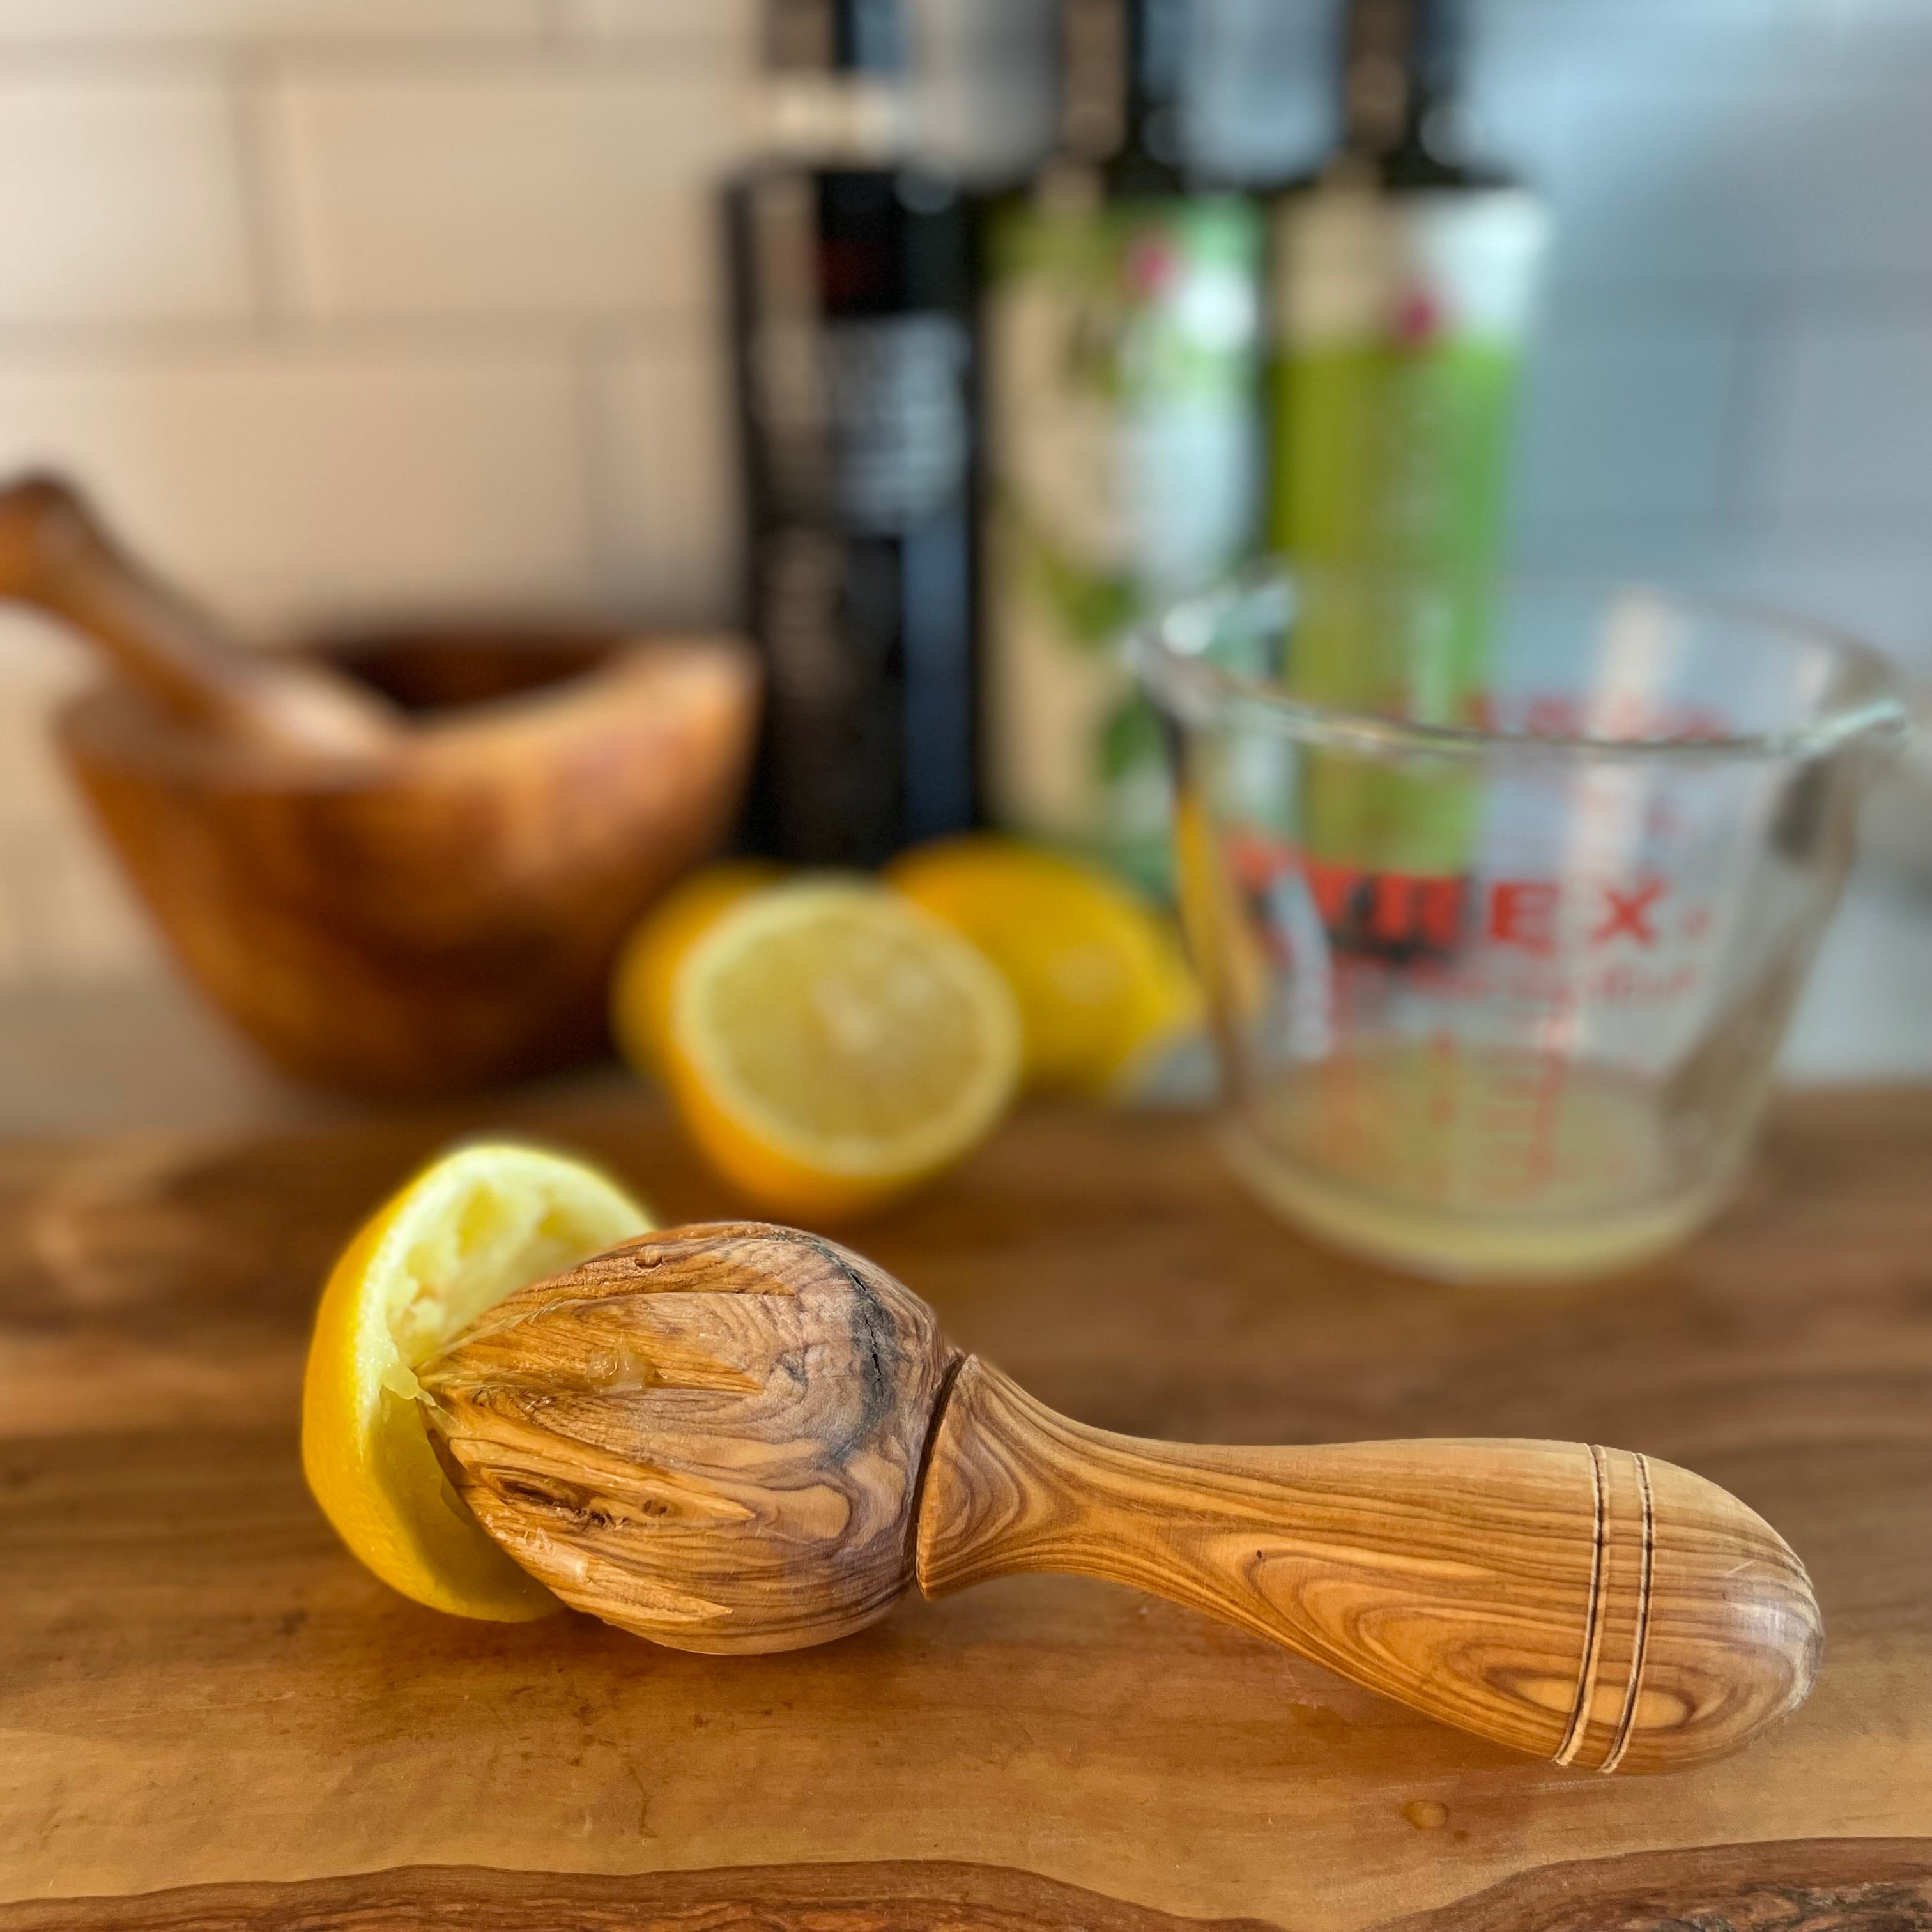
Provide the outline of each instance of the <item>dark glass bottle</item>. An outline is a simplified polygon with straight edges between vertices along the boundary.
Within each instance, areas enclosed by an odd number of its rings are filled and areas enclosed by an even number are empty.
[[[1465,25],[1460,0],[1348,0],[1342,16],[1340,85],[1341,133],[1336,160],[1364,167],[1384,190],[1507,189],[1516,184],[1506,171],[1472,162],[1461,150],[1460,80]]]
[[[1184,166],[1180,111],[1190,8],[1186,0],[1064,0],[1063,128],[1059,148],[1027,188],[989,211],[986,249],[986,503],[982,530],[983,762],[990,813],[1007,829],[1088,853],[1157,889],[1167,883],[1169,802],[1162,744],[1119,647],[1124,631],[1155,606],[1212,582],[1252,547],[1258,504],[1254,387],[1258,365],[1261,223],[1250,198],[1195,188]]]
[[[909,159],[898,82],[903,32],[893,0],[774,0],[768,12],[776,152],[728,188],[727,222],[747,517],[748,604],[768,674],[765,729],[750,829],[754,843],[784,859],[814,865],[871,866],[911,842],[967,826],[975,814],[971,628],[972,364],[970,226],[958,188]]]
[[[1110,35],[1118,44],[1120,64],[1115,84],[1120,94],[1119,134],[1102,165],[1102,179],[1110,200],[1149,200],[1184,196],[1190,187],[1183,168],[1181,111],[1189,7],[1188,0],[1111,0],[1115,18]]]

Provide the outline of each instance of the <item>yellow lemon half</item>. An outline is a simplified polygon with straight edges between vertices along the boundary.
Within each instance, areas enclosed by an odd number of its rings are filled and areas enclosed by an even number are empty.
[[[364,1226],[336,1264],[322,1296],[306,1367],[301,1437],[304,1473],[316,1499],[352,1552],[373,1572],[404,1594],[442,1611],[500,1621],[528,1620],[559,1608],[556,1600],[492,1543],[457,1496],[430,1446],[413,1369],[484,1311],[517,1288],[560,1271],[652,1226],[646,1210],[597,1169],[559,1154],[514,1144],[484,1144],[459,1148],[422,1172]]]
[[[612,1035],[626,1061],[639,1073],[662,1077],[673,986],[678,968],[689,950],[722,914],[745,898],[784,878],[784,869],[773,861],[742,859],[723,860],[700,868],[683,879],[646,913],[626,939],[614,971],[610,1002]]]
[[[689,952],[674,978],[668,1052],[672,1090],[688,1132],[710,1162],[760,1208],[814,1224],[848,1219],[881,1205],[947,1167],[984,1137],[1008,1104],[1019,1078],[1020,1020],[1005,982],[982,955],[950,928],[894,892],[862,880],[818,876],[764,892],[726,911]]]
[[[1040,1088],[1105,1095],[1132,1088],[1140,1071],[1200,1025],[1201,994],[1175,933],[1157,908],[1106,872],[1069,857],[996,835],[968,835],[917,848],[896,860],[886,874],[890,884],[964,934],[992,959],[1011,986],[1023,1018],[1028,1084]]]

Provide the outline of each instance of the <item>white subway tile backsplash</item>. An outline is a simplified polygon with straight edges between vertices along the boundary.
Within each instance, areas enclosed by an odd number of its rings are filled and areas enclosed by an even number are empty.
[[[1858,277],[1882,278],[1932,275],[1932,224],[1924,218],[1924,185],[1932,177],[1932,62],[1904,66],[1892,84],[1852,88],[1820,84],[1795,71],[1776,85],[1729,86],[1720,73],[1695,74],[1664,65],[1641,82],[1549,74],[1490,106],[1494,147],[1550,194],[1558,218],[1557,275],[1565,284],[1588,286],[1669,284],[1782,287]]]
[[[1780,1076],[1792,1082],[1932,1081],[1932,922],[1925,917],[1922,896],[1860,885],[1856,879],[1822,940],[1780,1058]]]
[[[580,599],[588,588],[588,556],[573,376],[564,358],[535,352],[237,350],[228,354],[166,355],[112,361],[0,358],[0,470],[47,464],[69,471],[98,495],[104,513],[136,548],[224,607],[272,622],[339,608]]]
[[[694,332],[676,340],[651,340],[599,358],[591,374],[589,399],[600,514],[598,532],[600,586],[626,604],[674,622],[712,622],[732,619],[739,601],[736,496],[728,383],[722,344],[713,335]]]
[[[560,16],[566,33],[588,38],[639,42],[700,50],[748,70],[755,59],[759,39],[760,0],[560,0]]]
[[[1597,84],[1649,86],[1660,77],[1692,80],[1719,90],[1793,80],[1830,84],[1897,82],[1900,59],[1925,60],[1932,38],[1932,9],[1922,0],[1479,0],[1474,8],[1472,68],[1479,97],[1585,76]]]
[[[216,80],[158,75],[137,79],[46,76],[0,80],[0,323],[141,322],[242,316],[250,301],[236,154],[228,98]]]
[[[933,161],[970,182],[993,185],[1012,181],[1050,152],[1058,131],[1058,32],[1052,10],[1034,0],[910,0],[908,14],[914,48],[914,114],[924,152]]]
[[[1736,433],[1741,322],[1723,311],[1556,316],[1532,359],[1525,400],[1516,496],[1527,541],[1581,527],[1596,536],[1605,522],[1647,530],[1710,525],[1724,510]]]
[[[1909,533],[1862,533],[1817,526],[1780,536],[1760,528],[1724,532],[1688,521],[1672,525],[1581,522],[1525,532],[1516,560],[1533,571],[1639,580],[1740,601],[1849,632],[1881,650],[1922,680],[1932,681],[1932,545]]]
[[[86,44],[106,46],[215,40],[258,43],[297,40],[534,38],[546,22],[543,0],[0,0],[0,50],[8,46]]]
[[[1882,650],[1921,680],[1932,679],[1932,544],[1909,535],[1853,536],[1814,531],[1777,538],[1757,533],[1710,544],[1697,562],[1695,580],[1702,588],[1756,602],[1847,631]]]
[[[717,251],[713,184],[741,148],[744,100],[740,85],[718,68],[589,59],[505,64],[428,74],[298,70],[280,83],[268,118],[281,173],[277,206],[294,260],[294,298],[304,311],[322,318],[380,316],[701,314],[713,306]]]
[[[1216,175],[1263,183],[1288,179],[1310,170],[1332,145],[1336,130],[1334,79],[1337,64],[1334,22],[1324,8],[1310,4],[1281,4],[1279,0],[1198,0],[1190,28],[1194,74],[1185,114],[1188,152],[1196,164]]]
[[[92,826],[54,752],[51,727],[56,710],[92,675],[82,652],[51,622],[20,610],[0,610],[0,987],[153,969],[156,953],[141,916]]]
[[[1514,153],[1510,127],[1522,117],[1533,128],[1553,96],[1574,90],[1642,99],[1660,88],[1701,104],[1703,120],[1726,120],[1728,103],[1750,103],[1766,92],[1807,94],[1923,87],[1932,80],[1932,8],[1922,0],[1484,0],[1474,9],[1470,74],[1474,119]],[[1640,107],[1632,131],[1643,130]]]
[[[1801,530],[1814,520],[1890,520],[1932,546],[1932,308],[1930,291],[1907,312],[1891,315],[1801,314],[1778,333],[1767,360],[1762,400],[1761,462],[1747,483],[1751,507],[1787,530]]]
[[[729,620],[740,601],[734,452],[718,292],[715,186],[748,134],[760,0],[0,0],[0,471],[32,460],[72,469],[135,544],[236,618],[273,630],[331,614],[604,603],[663,621]],[[1546,189],[1557,213],[1556,293],[1525,398],[1519,551],[1532,566],[1652,575],[1811,614],[1860,633],[1932,676],[1932,0],[1472,0],[1475,145]],[[0,614],[0,980],[53,982],[154,970],[152,946],[45,752],[46,712],[82,661],[48,628]],[[1196,0],[1203,80],[1188,113],[1192,151],[1221,167],[1276,179],[1321,153],[1332,124],[1333,0]],[[920,82],[939,146],[983,174],[1045,137],[1054,103],[1026,49],[1051,34],[1050,0],[913,0],[916,44],[949,70]],[[1909,1000],[1926,959],[1879,932],[1846,929],[1899,984],[1840,983],[1821,998],[1836,1011]],[[1809,1071],[1853,1064],[1814,1003],[1796,1052]]]

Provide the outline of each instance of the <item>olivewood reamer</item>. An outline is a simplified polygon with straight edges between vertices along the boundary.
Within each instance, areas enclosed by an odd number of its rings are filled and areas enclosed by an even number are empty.
[[[928,1307],[881,1269],[824,1238],[760,1224],[716,1224],[644,1235],[506,1298],[418,1370],[439,1450],[457,1487],[488,1534],[568,1604],[664,1644],[709,1653],[781,1651],[841,1636],[880,1618],[915,1581],[930,1596],[1016,1571],[1069,1571],[1133,1586],[1236,1624],[1447,1723],[1564,1765],[1609,1772],[1673,1770],[1727,1754],[1807,1695],[1822,1647],[1820,1616],[1804,1567],[1772,1527],[1722,1489],[1675,1466],[1621,1450],[1520,1440],[1432,1440],[1276,1448],[1193,1447],[1118,1436],[1058,1417],[985,1362],[952,1349]]]

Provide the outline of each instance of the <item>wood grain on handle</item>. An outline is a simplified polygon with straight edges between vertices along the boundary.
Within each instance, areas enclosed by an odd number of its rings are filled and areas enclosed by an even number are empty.
[[[1157,1594],[1248,1629],[1444,1721],[1562,1764],[1606,1771],[1672,1770],[1726,1754],[1808,1692],[1822,1644],[1816,1608],[1802,1564],[1770,1526],[1721,1489],[1674,1466],[1624,1451],[1538,1442],[1458,1440],[1260,1448],[1172,1444],[1117,1436],[1062,1418],[976,1358],[961,1369],[934,1435],[918,1520],[917,1578],[932,1596],[1016,1571],[1084,1574]]]

